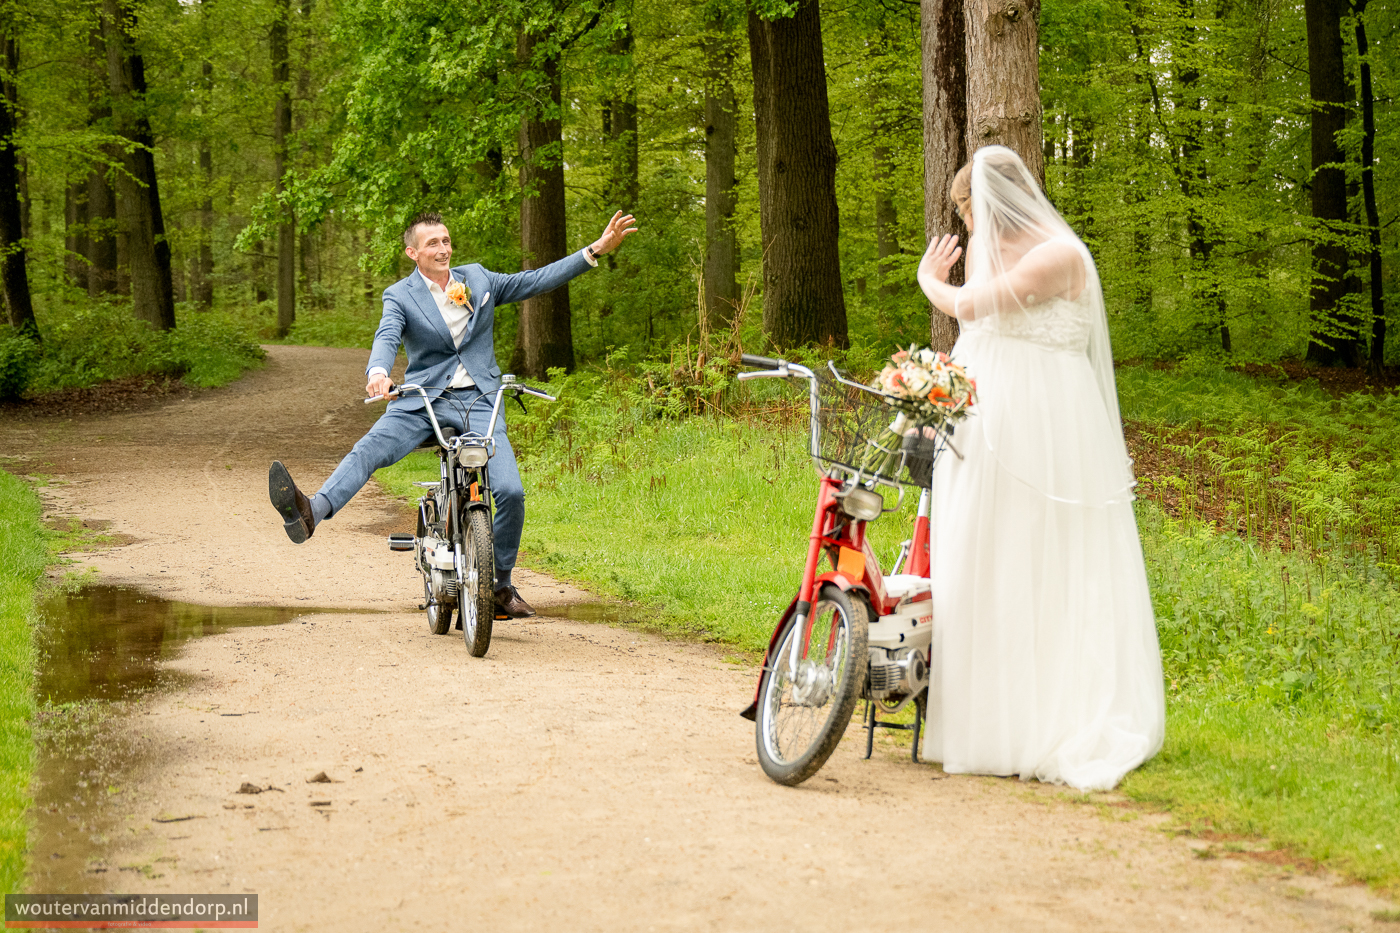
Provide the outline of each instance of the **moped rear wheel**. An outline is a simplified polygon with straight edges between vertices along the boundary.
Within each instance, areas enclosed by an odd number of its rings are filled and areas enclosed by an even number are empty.
[[[835,585],[825,584],[812,608],[812,627],[805,658],[792,665],[793,642],[803,634],[795,616],[786,624],[761,685],[756,722],[756,743],[759,760],[764,772],[777,783],[791,786],[800,784],[818,771],[837,747],[850,721],[863,686],[868,666],[868,619],[864,601],[848,597]]]
[[[494,620],[494,554],[492,530],[489,514],[485,509],[477,508],[468,511],[462,524],[457,553],[461,556],[458,568],[458,610],[465,642],[472,657],[483,657],[489,648]]]

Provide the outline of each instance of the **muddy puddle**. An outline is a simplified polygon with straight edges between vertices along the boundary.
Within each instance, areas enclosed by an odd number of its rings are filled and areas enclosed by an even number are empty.
[[[641,608],[623,604],[604,602],[583,602],[539,608],[536,616],[543,618],[551,618],[593,623],[624,624],[641,624],[646,620],[647,612]]]
[[[119,728],[120,720],[138,706],[142,697],[154,690],[180,688],[181,678],[161,668],[161,662],[175,657],[189,640],[239,627],[277,625],[318,610],[301,608],[211,607],[165,600],[136,590],[95,585],[73,593],[56,593],[40,603],[39,667],[36,673],[37,720],[35,724],[37,758],[33,788],[30,891],[39,892],[96,892],[122,889],[121,871],[158,872],[159,866],[124,866],[112,860],[124,836],[134,831],[119,815],[125,789],[139,777],[150,759],[138,730]]]

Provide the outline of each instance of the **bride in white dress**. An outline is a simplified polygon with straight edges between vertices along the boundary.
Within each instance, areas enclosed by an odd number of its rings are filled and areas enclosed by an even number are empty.
[[[945,455],[934,473],[932,566],[935,632],[924,756],[951,772],[1014,775],[1086,789],[1109,789],[1159,750],[1164,735],[1164,695],[1159,647],[1132,503],[1134,482],[1121,426],[1101,287],[1092,258],[1011,150],[997,146],[980,149],[954,180],[952,196],[970,231],[966,287],[947,285],[948,272],[962,252],[954,236],[932,242],[919,268],[919,283],[937,309],[960,320],[961,334],[951,355],[978,381],[975,414],[957,428],[955,441],[965,459]]]

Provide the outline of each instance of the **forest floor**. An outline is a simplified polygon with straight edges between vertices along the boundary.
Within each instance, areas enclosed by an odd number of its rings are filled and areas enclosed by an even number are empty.
[[[752,698],[756,670],[730,661],[723,647],[664,638],[627,627],[543,617],[499,624],[488,657],[471,660],[458,636],[432,637],[416,607],[422,588],[407,555],[387,551],[385,533],[411,529],[408,508],[371,487],[302,547],[289,543],[267,499],[266,465],[277,457],[313,489],[377,414],[361,403],[363,351],[271,346],[267,367],[217,391],[160,394],[93,414],[31,412],[0,420],[0,446],[12,471],[44,477],[46,511],[103,525],[116,545],[74,557],[100,581],[199,604],[338,608],[275,626],[235,629],[191,641],[165,661],[165,686],[113,707],[89,741],[135,750],[110,786],[98,843],[36,832],[30,881],[33,891],[258,893],[262,930],[831,930],[930,923],[947,930],[1392,930],[1393,904],[1253,840],[1209,840],[1171,832],[1171,815],[1147,813],[1114,795],[1080,796],[1019,780],[945,775],[885,741],[863,762],[858,725],[817,776],[796,790],[772,784],[757,767],[751,724],[736,715]],[[539,608],[589,601],[589,594],[539,574],[520,573],[521,593]]]

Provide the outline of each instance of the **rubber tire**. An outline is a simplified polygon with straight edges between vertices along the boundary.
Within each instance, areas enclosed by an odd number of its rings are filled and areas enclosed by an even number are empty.
[[[458,610],[465,643],[472,657],[483,658],[489,649],[495,613],[494,586],[494,546],[490,517],[486,509],[476,508],[467,512],[464,533],[459,542],[459,553],[463,554],[458,583],[459,599]],[[469,592],[468,563],[474,561],[477,579],[473,592]]]
[[[419,567],[424,579],[425,597],[424,601],[430,633],[436,635],[445,635],[451,630],[452,606],[435,603],[431,590],[431,574],[422,568],[422,542],[428,530],[424,523],[422,511],[419,512],[415,555],[419,561]],[[429,507],[435,517],[438,513],[436,499],[432,499]]]
[[[803,754],[788,762],[776,760],[770,754],[764,737],[770,715],[769,698],[775,679],[772,671],[765,671],[760,689],[755,732],[757,753],[762,770],[775,782],[787,786],[796,786],[809,778],[821,768],[837,747],[847,729],[864,686],[869,666],[868,635],[868,611],[863,599],[853,599],[832,583],[821,586],[813,611],[823,602],[832,602],[847,621],[848,635],[846,639],[845,676],[842,682],[834,686],[827,718]],[[797,622],[796,616],[790,618],[778,640],[775,659],[786,657],[785,649]],[[770,660],[770,667],[780,662]]]

